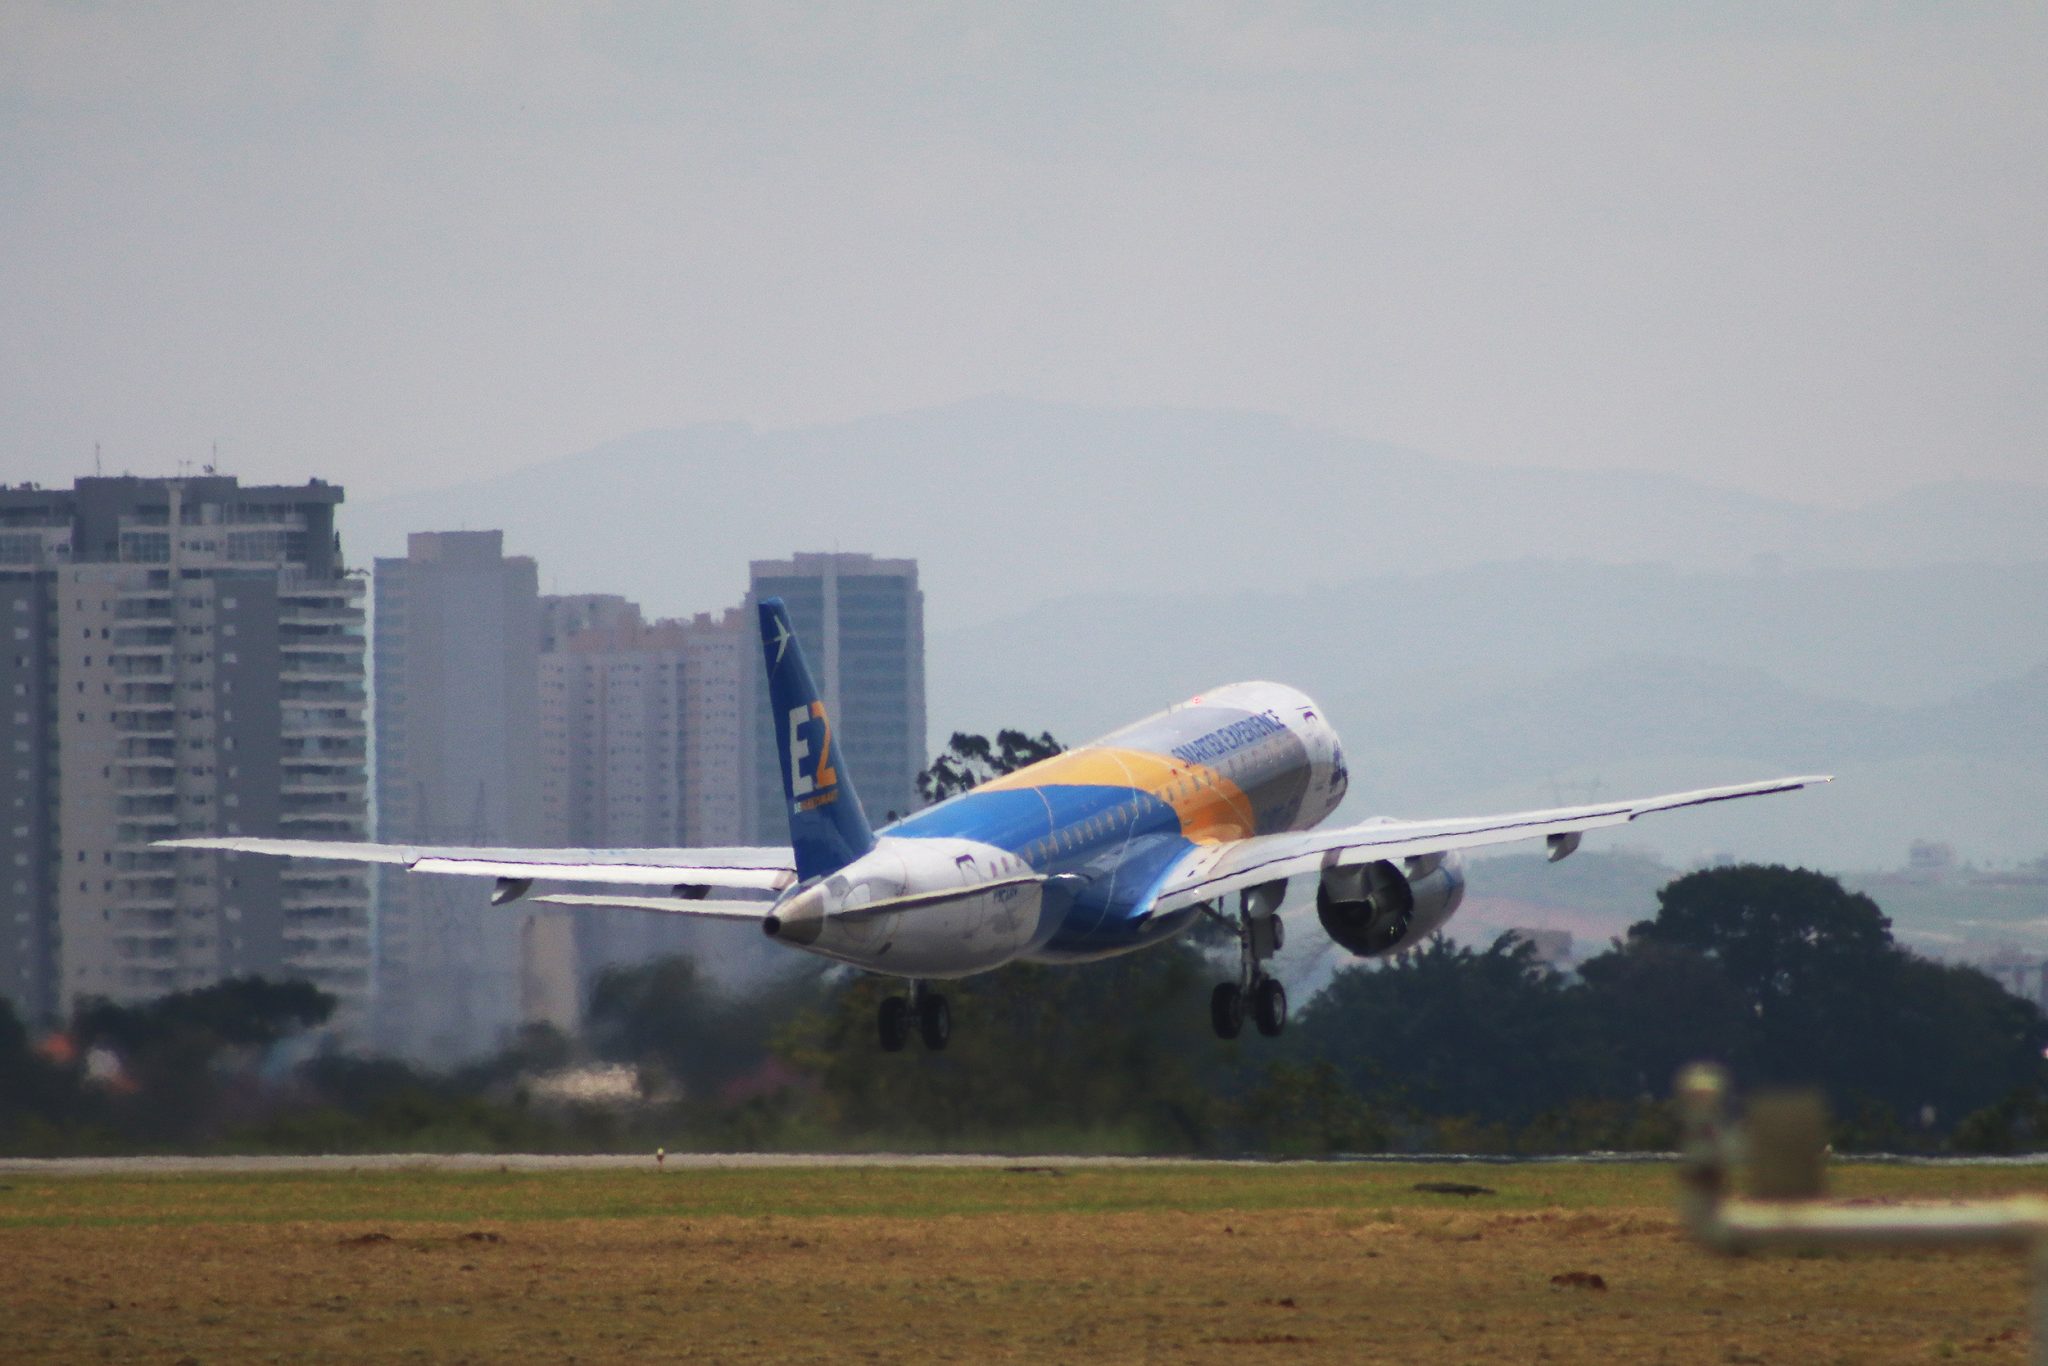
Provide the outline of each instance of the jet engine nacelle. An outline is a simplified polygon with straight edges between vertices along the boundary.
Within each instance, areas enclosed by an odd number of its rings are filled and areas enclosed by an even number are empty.
[[[1462,901],[1464,882],[1461,863],[1454,854],[1404,860],[1401,867],[1387,860],[1325,869],[1317,890],[1317,911],[1322,925],[1333,941],[1358,956],[1389,954],[1417,942],[1446,923]]]

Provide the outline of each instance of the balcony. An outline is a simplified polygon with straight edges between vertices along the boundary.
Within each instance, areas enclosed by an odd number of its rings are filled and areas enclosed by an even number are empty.
[[[114,940],[119,958],[130,961],[149,960],[159,963],[176,958],[178,943],[176,934],[117,934]]]
[[[174,678],[174,668],[169,650],[128,650],[114,652],[109,657],[115,677],[127,680],[154,682],[168,682]]]
[[[366,819],[359,815],[353,818],[339,817],[331,813],[311,813],[285,812],[280,815],[278,823],[292,837],[314,839],[349,840],[362,840],[365,836]]]
[[[321,781],[292,781],[289,776],[280,790],[280,797],[289,809],[305,810],[328,809],[359,811],[364,810],[367,799],[367,782],[362,778]]]
[[[294,925],[314,925],[325,924],[358,925],[367,918],[368,887],[298,887],[287,884],[280,901],[287,923]]]
[[[359,786],[326,792],[291,789],[281,793],[281,813],[285,818],[302,817],[343,818],[362,817],[367,811],[366,789]]]
[[[310,648],[322,648],[359,654],[366,648],[365,638],[359,630],[351,630],[347,624],[325,622],[305,623],[287,620],[280,625],[280,644],[283,649]]]
[[[351,707],[365,705],[367,700],[358,675],[311,674],[288,667],[281,672],[281,701],[286,703],[315,704]]]
[[[160,764],[141,766],[125,764],[117,771],[117,791],[123,798],[148,796],[168,799],[176,791],[176,764],[167,760]]]

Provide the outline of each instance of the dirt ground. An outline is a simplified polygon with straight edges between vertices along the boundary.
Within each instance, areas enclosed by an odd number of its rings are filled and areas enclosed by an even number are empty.
[[[1718,1259],[1686,1242],[1669,1211],[1667,1169],[1616,1173],[1553,1167],[1450,1171],[1448,1180],[1486,1182],[1491,1195],[1440,1195],[1413,1189],[1447,1174],[1429,1169],[1110,1173],[895,1174],[869,1183],[841,1173],[554,1176],[343,1182],[278,1177],[222,1181],[10,1178],[0,1193],[0,1358],[10,1362],[473,1361],[1035,1361],[1763,1362],[2022,1361],[2027,1353],[2024,1270],[1999,1254]],[[1883,1174],[1864,1184],[1934,1196],[1955,1193],[1954,1179]],[[2000,1189],[2039,1188],[2042,1172],[2006,1172]]]

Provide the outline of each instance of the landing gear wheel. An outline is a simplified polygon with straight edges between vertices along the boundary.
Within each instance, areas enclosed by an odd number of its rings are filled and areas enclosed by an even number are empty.
[[[1217,1037],[1228,1040],[1239,1036],[1244,1019],[1244,996],[1237,983],[1225,982],[1217,985],[1213,990],[1210,1005],[1212,1026]]]
[[[950,1038],[951,1028],[950,1010],[946,997],[936,993],[926,993],[919,1000],[917,1010],[919,1031],[927,1050],[944,1051]]]
[[[882,1001],[878,1013],[878,1029],[880,1046],[884,1052],[902,1051],[908,1041],[911,1027],[909,1004],[902,996],[889,996]]]
[[[1277,979],[1266,977],[1259,982],[1253,993],[1253,1018],[1259,1033],[1270,1038],[1280,1035],[1285,1027],[1287,1015],[1287,1000],[1284,988]]]

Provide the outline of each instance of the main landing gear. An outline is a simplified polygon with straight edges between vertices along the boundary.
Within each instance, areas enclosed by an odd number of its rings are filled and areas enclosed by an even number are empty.
[[[1240,941],[1240,967],[1238,981],[1219,983],[1213,990],[1210,1003],[1212,1028],[1220,1039],[1234,1039],[1240,1035],[1248,1010],[1259,1033],[1272,1038],[1283,1032],[1288,1014],[1285,987],[1265,971],[1264,965],[1284,944],[1284,926],[1275,912],[1285,891],[1284,881],[1247,889],[1241,894],[1239,915],[1233,923],[1214,909],[1208,913],[1230,925]]]
[[[913,981],[910,999],[892,995],[882,1000],[878,1015],[878,1031],[881,1048],[887,1052],[901,1051],[907,1044],[914,1026],[929,1051],[944,1051],[950,1039],[951,1031],[950,1007],[944,995],[929,989],[923,981]]]

